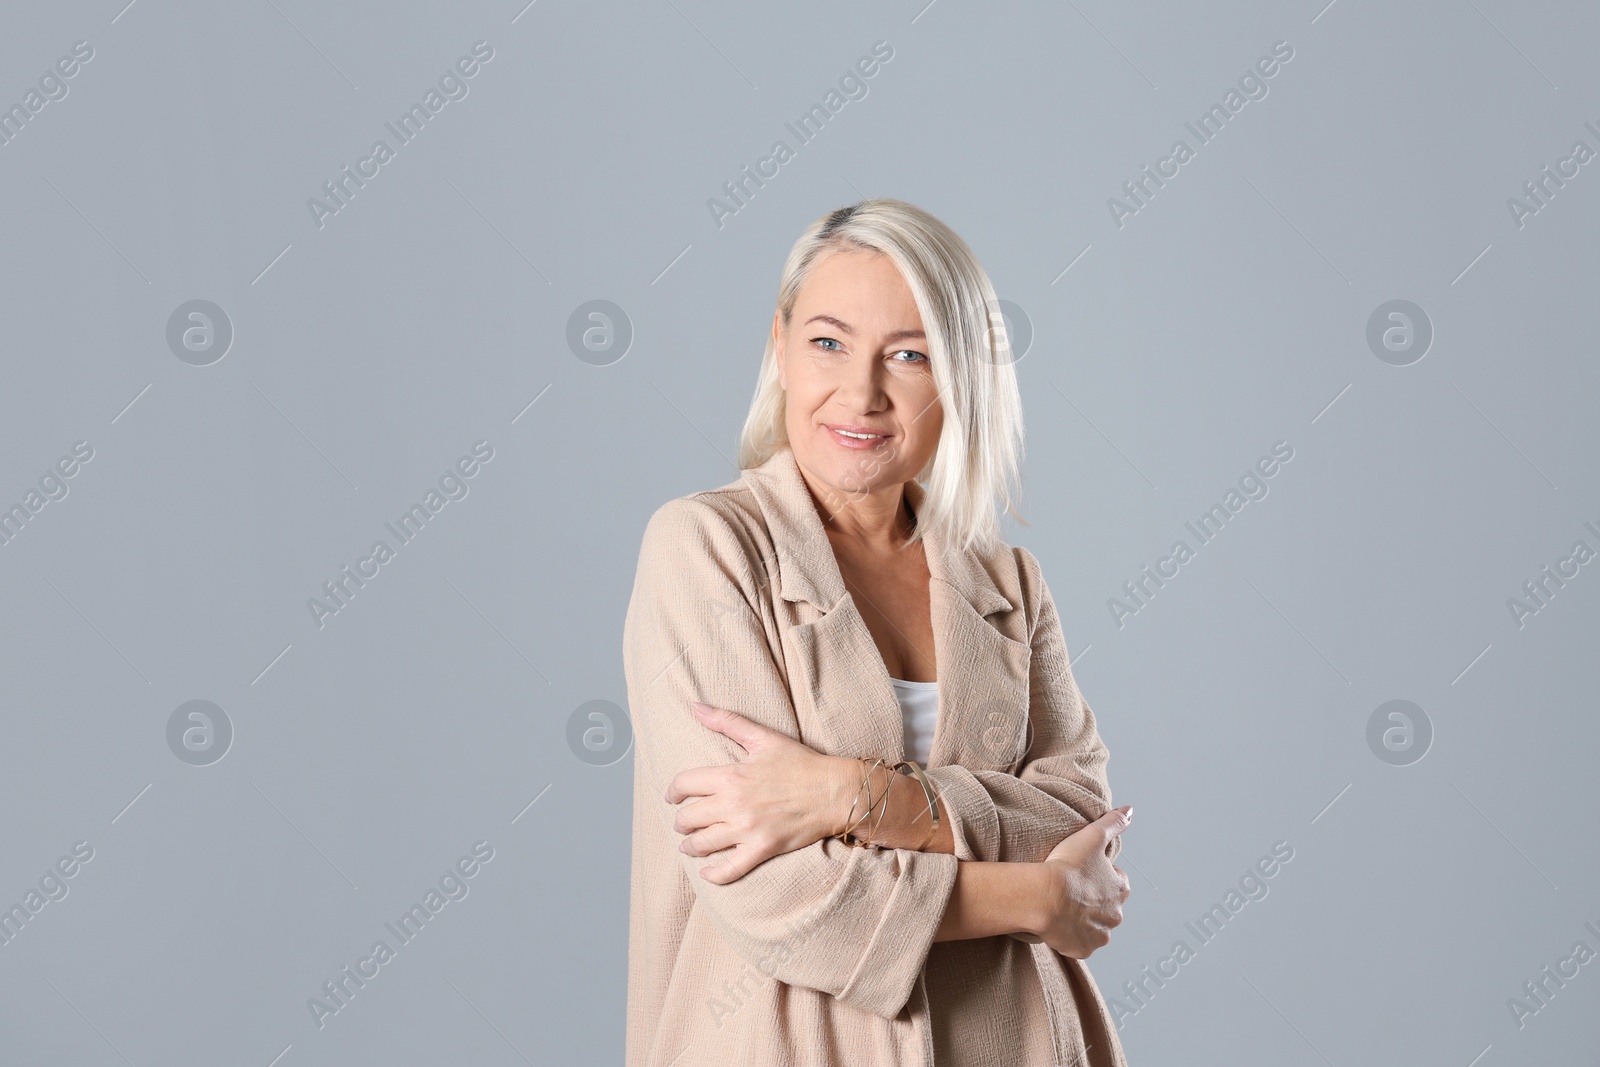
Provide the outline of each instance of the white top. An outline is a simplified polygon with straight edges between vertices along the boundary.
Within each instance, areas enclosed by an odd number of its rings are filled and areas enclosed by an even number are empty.
[[[938,682],[916,682],[890,677],[902,713],[904,746],[907,758],[925,767],[930,756],[937,718]]]

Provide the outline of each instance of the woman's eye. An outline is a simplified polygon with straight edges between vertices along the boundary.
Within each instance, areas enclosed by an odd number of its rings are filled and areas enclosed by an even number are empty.
[[[901,360],[896,361],[907,362],[927,361],[929,357],[925,354],[919,352],[915,350],[902,350],[894,354],[897,356],[910,354],[918,359],[909,361]]]
[[[820,337],[811,339],[814,344],[840,344],[835,339],[824,337]],[[824,351],[837,351],[840,349],[825,348]]]

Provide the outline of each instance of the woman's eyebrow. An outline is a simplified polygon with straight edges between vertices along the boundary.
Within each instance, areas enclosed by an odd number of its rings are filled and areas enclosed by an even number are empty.
[[[821,321],[831,324],[847,335],[854,335],[854,330],[850,325],[830,315],[818,314],[807,320],[803,325],[808,325],[813,322]],[[887,335],[886,340],[891,342],[910,338],[926,339],[924,330],[917,330],[900,330]]]

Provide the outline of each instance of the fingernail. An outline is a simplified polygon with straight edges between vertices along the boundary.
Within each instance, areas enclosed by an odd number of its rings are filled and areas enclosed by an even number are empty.
[[[711,710],[709,705],[702,702],[695,701],[697,702],[692,702],[692,708],[698,713],[704,713]]]

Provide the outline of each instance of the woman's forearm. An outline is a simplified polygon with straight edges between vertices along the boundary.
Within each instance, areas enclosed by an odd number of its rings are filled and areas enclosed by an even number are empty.
[[[1044,926],[1049,903],[1048,873],[1043,863],[1021,862],[959,861],[954,885],[934,940],[949,941],[1020,933],[1037,934]]]

